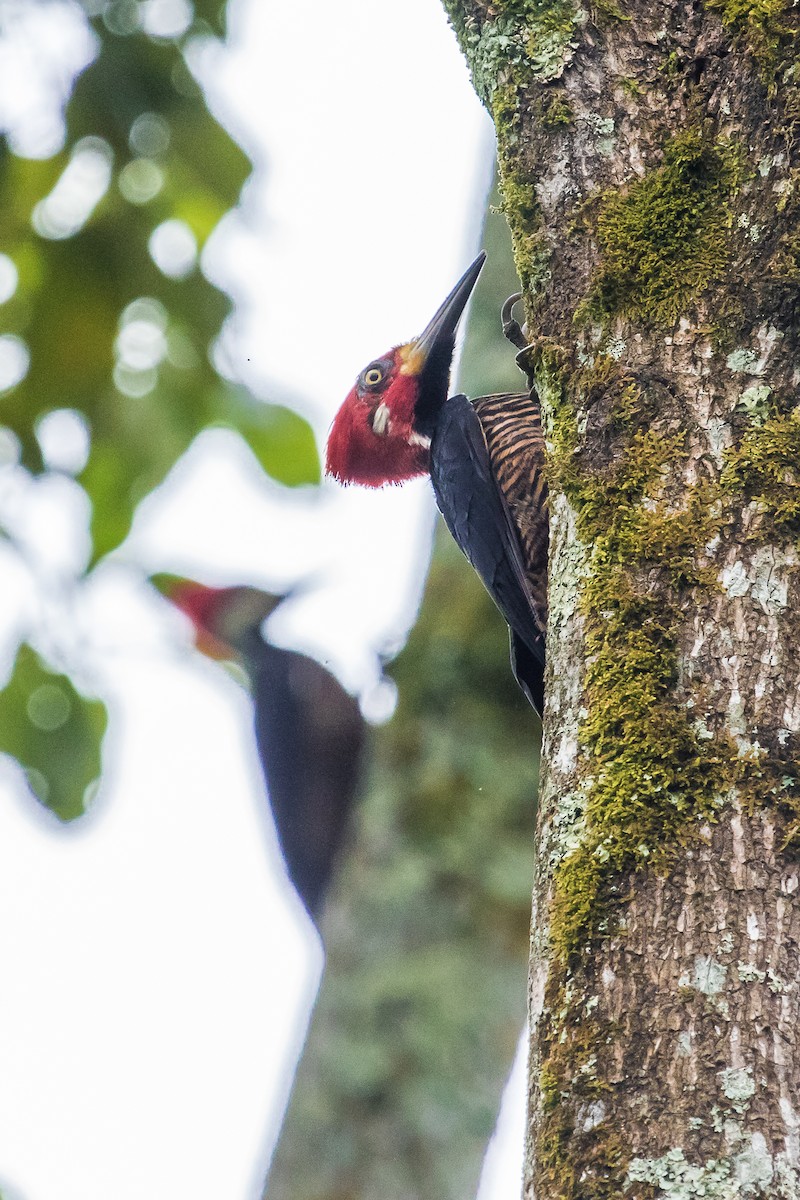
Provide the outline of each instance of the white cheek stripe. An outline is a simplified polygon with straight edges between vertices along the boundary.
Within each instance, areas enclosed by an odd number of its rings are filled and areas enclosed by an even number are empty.
[[[415,445],[429,450],[431,443],[431,438],[412,431],[408,438],[408,443],[411,445]]]
[[[377,436],[382,437],[387,436],[390,431],[390,415],[388,407],[385,403],[380,403],[376,409],[372,421],[372,427],[373,431]]]

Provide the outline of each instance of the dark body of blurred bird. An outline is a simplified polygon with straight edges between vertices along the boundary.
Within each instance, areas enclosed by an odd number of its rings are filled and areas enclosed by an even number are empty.
[[[284,599],[248,586],[214,588],[169,576],[156,576],[152,582],[194,623],[197,647],[210,658],[236,660],[247,674],[252,691],[257,748],[269,796],[274,821],[289,878],[310,915],[316,919],[321,910],[359,788],[364,744],[365,724],[356,700],[343,689],[334,676],[313,658],[268,643],[259,632],[264,621]]]
[[[342,482],[377,487],[430,473],[438,507],[454,538],[479,575],[510,627],[512,668],[523,691],[539,714],[543,713],[547,589],[548,514],[540,408],[535,392],[486,396],[471,401],[462,395],[448,396],[449,378],[457,325],[486,257],[481,253],[450,293],[420,337],[371,362],[361,373],[333,422],[327,449],[327,472]]]

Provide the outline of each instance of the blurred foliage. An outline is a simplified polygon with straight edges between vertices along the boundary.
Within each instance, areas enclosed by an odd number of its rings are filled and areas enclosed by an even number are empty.
[[[138,502],[159,484],[193,439],[208,425],[226,425],[239,432],[270,476],[290,486],[318,482],[319,466],[312,430],[298,414],[253,396],[245,387],[224,380],[213,366],[212,347],[231,309],[231,300],[207,280],[199,265],[202,249],[218,221],[235,205],[251,167],[245,154],[212,117],[184,56],[194,45],[224,33],[224,4],[196,0],[188,26],[178,36],[150,36],[141,26],[145,7],[134,0],[86,1],[84,7],[96,40],[96,56],[75,82],[66,110],[67,143],[55,156],[42,160],[16,156],[0,135],[0,251],[12,261],[18,277],[15,291],[0,307],[3,333],[30,362],[20,382],[2,392],[2,421],[18,440],[21,467],[36,475],[48,470],[36,433],[41,419],[54,410],[73,410],[87,431],[88,455],[74,470],[91,503],[92,563],[126,538]],[[80,744],[58,763],[60,787],[36,793],[65,820],[81,813],[87,766],[98,757],[102,722],[89,720],[69,728]],[[0,699],[4,707],[4,749],[27,751],[38,736],[23,707],[15,709],[13,683]],[[43,741],[36,751],[39,772],[50,778],[57,768],[43,771]],[[61,741],[50,738],[51,753],[63,753]]]
[[[67,676],[53,672],[28,645],[21,645],[10,681],[0,695],[0,751],[14,756],[25,770],[30,787],[39,800],[65,821],[81,815],[87,808],[100,774],[100,743],[106,727],[105,705],[80,696]]]
[[[376,734],[370,785],[321,928],[328,958],[319,997],[266,1191],[269,1200],[465,1200],[476,1192],[486,1146],[494,1128],[502,1092],[524,1022],[537,767],[538,720],[523,699],[508,668],[507,628],[474,574],[442,528],[420,617],[392,671],[400,692],[395,718]],[[311,1130],[316,1152],[307,1153]]]
[[[375,732],[373,769],[352,838],[321,925],[327,960],[319,997],[264,1196],[274,1200],[464,1200],[474,1196],[525,1016],[539,722],[517,688],[509,667],[507,627],[479,581],[441,524],[420,616],[406,647],[390,670],[398,685],[399,704],[391,723]],[[499,307],[516,286],[506,220],[490,211],[483,235],[489,258],[472,305],[458,385],[471,395],[526,386],[500,328]],[[315,1153],[307,1152],[312,1130]]]

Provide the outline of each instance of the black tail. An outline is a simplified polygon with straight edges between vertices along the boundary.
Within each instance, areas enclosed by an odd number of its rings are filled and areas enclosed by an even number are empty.
[[[510,629],[510,656],[513,673],[520,687],[530,703],[541,717],[544,709],[544,638],[541,639],[541,650],[538,654],[531,649],[526,642]]]

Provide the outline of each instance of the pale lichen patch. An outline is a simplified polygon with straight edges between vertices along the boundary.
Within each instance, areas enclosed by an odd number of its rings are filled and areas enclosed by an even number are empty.
[[[757,1131],[747,1136],[733,1123],[728,1131],[732,1139],[742,1148],[727,1156],[707,1160],[700,1165],[687,1162],[683,1149],[675,1147],[659,1158],[634,1158],[629,1165],[626,1180],[627,1187],[636,1182],[649,1184],[660,1189],[659,1196],[675,1200],[744,1200],[800,1200],[797,1173],[780,1154],[774,1157],[770,1154],[763,1134]]]
[[[583,821],[587,798],[586,787],[571,790],[560,796],[552,820],[552,848],[547,858],[553,867],[565,856],[580,846],[583,832]]]
[[[757,548],[753,556],[751,568],[753,579],[752,594],[754,599],[760,603],[765,613],[775,616],[780,614],[788,605],[789,584],[790,580],[785,568],[794,568],[797,564],[797,555],[793,548],[784,551],[773,545],[766,545]]]
[[[756,1090],[751,1068],[747,1067],[725,1068],[719,1074],[723,1093],[737,1113],[745,1112]]]
[[[572,771],[577,761],[578,751],[578,741],[577,736],[572,730],[562,736],[559,745],[555,760],[556,766],[565,773]]]
[[[751,963],[747,963],[740,961],[737,964],[737,973],[740,981],[748,983],[763,983],[766,979],[766,972],[761,970]]]
[[[759,603],[766,615],[777,616],[787,607],[791,574],[787,569],[795,568],[798,560],[794,547],[784,550],[772,545],[762,545],[755,548],[747,565],[740,557],[724,566],[718,573],[718,580],[729,597],[741,597],[750,593],[755,601]]]
[[[776,1158],[774,1179],[773,1183],[775,1188],[777,1200],[800,1200],[800,1175],[794,1165],[788,1161],[788,1155],[780,1154]]]
[[[755,1131],[750,1138],[750,1145],[738,1153],[735,1158],[735,1174],[737,1181],[741,1186],[743,1195],[770,1195],[764,1190],[772,1184],[775,1171],[773,1160],[768,1151],[766,1140],[760,1131]]]
[[[598,154],[604,157],[611,157],[614,151],[616,143],[615,128],[615,123],[612,117],[603,117],[595,113],[588,113],[584,118],[594,136],[594,144]]]
[[[679,982],[679,986],[690,986],[709,997],[716,997],[725,990],[727,976],[727,967],[710,956],[696,955],[694,962],[694,970],[691,978],[687,975],[682,976]]]
[[[726,364],[733,373],[741,373],[757,376],[763,375],[776,344],[783,339],[783,333],[772,325],[762,325],[755,332],[755,338],[758,345],[758,350],[746,347],[737,348],[727,356]]]
[[[677,1052],[680,1057],[690,1057],[693,1053],[693,1041],[692,1034],[687,1031],[681,1031],[678,1036],[677,1043]]]
[[[692,975],[683,971],[678,981],[678,986],[693,989],[706,996],[711,1004],[721,1016],[727,1019],[729,1014],[729,1005],[724,995],[727,979],[727,967],[710,956],[704,955],[697,955],[694,960]]]
[[[763,371],[763,366],[760,366],[758,354],[749,348],[738,348],[730,353],[727,357],[726,362],[727,367],[734,373],[745,373],[753,375],[760,375]]]
[[[770,991],[774,994],[779,994],[785,991],[787,987],[785,981],[778,976],[770,967],[767,971],[767,985]]]
[[[796,1134],[800,1132],[800,1115],[794,1109],[791,1103],[785,1097],[781,1097],[779,1101],[779,1110],[786,1126],[789,1131]]]
[[[727,421],[718,417],[709,417],[706,424],[706,434],[709,450],[717,467],[722,468],[724,461],[724,451],[729,448],[731,441],[730,429]]]
[[[584,1133],[587,1133],[594,1129],[605,1119],[606,1113],[606,1107],[602,1100],[596,1100],[586,1106],[583,1110],[579,1110],[577,1123]]]
[[[734,1195],[729,1186],[732,1173],[731,1164],[724,1160],[710,1160],[701,1166],[687,1162],[682,1148],[676,1147],[656,1159],[634,1158],[629,1165],[626,1178],[627,1185],[637,1182],[650,1184],[661,1189],[661,1195],[672,1200],[695,1200],[699,1196],[705,1196],[712,1200],[727,1200]]]
[[[751,586],[747,571],[742,561],[738,559],[730,566],[723,568],[718,577],[720,582],[728,595],[733,597],[745,595]]]
[[[734,941],[732,933],[729,931],[725,931],[719,939],[718,947],[719,951],[725,954],[729,954],[733,951]]]
[[[749,387],[742,392],[737,403],[737,407],[746,413],[754,425],[761,425],[771,416],[771,407],[768,402],[773,390],[770,386],[763,384],[756,384]]]
[[[465,15],[458,4],[445,0],[445,6],[470,67],[475,88],[483,102],[490,105],[501,79],[507,79],[510,70],[521,77],[529,77],[544,81],[558,79],[573,56],[576,45],[574,38],[576,29],[586,18],[581,9],[575,9],[569,0],[558,0],[545,6],[529,0],[508,7],[508,11],[494,12],[493,19],[478,21],[474,15]]]

